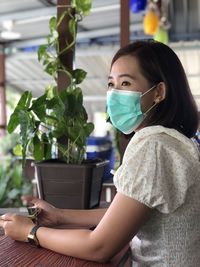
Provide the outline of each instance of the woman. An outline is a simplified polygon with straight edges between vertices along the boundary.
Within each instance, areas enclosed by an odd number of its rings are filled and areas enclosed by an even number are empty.
[[[55,208],[44,201],[30,197],[25,199],[43,210],[39,216],[39,223],[42,227],[36,228],[36,235],[38,242],[41,246],[60,253],[89,260],[103,262],[108,260],[121,249],[137,234],[140,246],[131,243],[133,254],[133,266],[137,263],[141,266],[175,267],[200,266],[200,196],[200,167],[198,151],[194,144],[190,139],[196,133],[198,122],[197,110],[193,100],[183,68],[176,54],[166,45],[152,41],[138,41],[119,50],[113,58],[108,83],[107,104],[109,117],[113,125],[123,133],[128,134],[135,132],[126,149],[122,164],[117,171],[114,177],[117,193],[108,210],[63,210]],[[26,242],[29,234],[34,226],[33,222],[26,217],[9,214],[4,214],[0,223],[4,228],[6,234],[14,239]],[[55,229],[49,227],[62,224],[70,224],[86,226],[97,226],[93,231],[86,229],[75,230],[65,229]]]

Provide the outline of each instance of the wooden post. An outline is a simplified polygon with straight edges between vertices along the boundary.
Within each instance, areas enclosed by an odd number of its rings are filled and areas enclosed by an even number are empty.
[[[129,0],[120,0],[121,5],[120,6],[120,46],[122,47],[126,45],[130,42],[130,33],[129,29],[130,19],[130,5]],[[119,136],[119,148],[120,160],[122,163],[123,156],[126,148],[131,138],[132,138],[133,134],[127,135],[122,134],[124,133],[120,133]]]
[[[130,35],[129,27],[130,21],[130,0],[120,0],[121,5],[120,6],[120,46],[122,47],[128,44],[129,43]]]
[[[6,133],[6,100],[5,83],[5,56],[3,51],[0,51],[0,138],[4,136]]]
[[[70,34],[68,24],[69,18],[70,17],[66,16],[65,16],[58,28],[59,38],[59,43],[60,51],[62,51],[66,46],[66,40],[70,43],[72,39],[71,32]],[[73,46],[70,51],[61,55],[60,59],[64,66],[65,66],[70,70],[72,70],[73,66],[74,50],[74,46]],[[69,85],[70,81],[70,80],[67,76],[67,75],[62,72],[58,72],[58,90],[62,91],[63,90]],[[60,17],[66,9],[67,8],[69,8],[71,4],[71,0],[57,0],[57,12],[58,20]]]
[[[62,51],[66,46],[66,39],[69,44],[71,42],[72,38],[68,25],[69,17],[66,15],[62,21],[58,28],[59,40],[58,38],[59,42],[60,51]],[[66,53],[61,54],[60,59],[63,65],[67,67],[67,69],[72,70],[73,68],[73,62],[75,49],[73,45],[71,49],[71,50]],[[66,74],[62,72],[58,72],[58,79],[57,83],[58,89],[59,91],[63,91],[70,83],[70,79],[69,78]],[[57,0],[57,15],[58,19],[60,18],[64,11],[71,6],[71,0]],[[65,138],[60,137],[59,142],[63,145],[67,145],[67,142],[66,138]]]

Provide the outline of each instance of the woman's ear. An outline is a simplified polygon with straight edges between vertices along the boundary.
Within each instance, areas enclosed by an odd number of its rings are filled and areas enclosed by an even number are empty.
[[[164,100],[166,96],[166,86],[164,82],[160,82],[156,87],[155,91],[154,100],[155,103],[158,103]]]

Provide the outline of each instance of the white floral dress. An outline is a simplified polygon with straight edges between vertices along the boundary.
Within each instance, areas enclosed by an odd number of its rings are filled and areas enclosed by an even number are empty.
[[[122,164],[119,168],[114,176],[114,181],[117,191],[146,205],[152,209],[152,215],[145,225],[143,225],[137,235],[137,245],[132,244],[133,266],[145,267],[149,266],[158,267],[200,267],[200,170],[199,151],[193,142],[178,131],[160,126],[150,126],[138,131],[130,141],[125,152]]]

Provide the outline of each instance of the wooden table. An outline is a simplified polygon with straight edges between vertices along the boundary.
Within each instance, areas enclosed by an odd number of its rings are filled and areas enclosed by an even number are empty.
[[[123,267],[121,266],[127,267],[131,267],[131,261],[129,252],[129,248],[128,246],[124,249],[118,254],[108,263],[103,264],[99,263],[92,262],[71,257],[62,255],[43,248],[38,248],[34,247],[27,243],[15,241],[10,238],[5,236],[1,227],[0,230],[0,267],[66,267],[64,266],[71,267]]]

